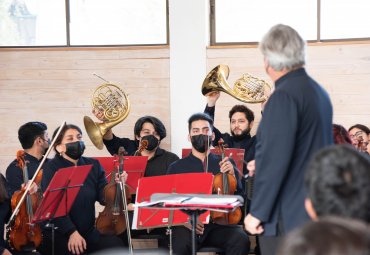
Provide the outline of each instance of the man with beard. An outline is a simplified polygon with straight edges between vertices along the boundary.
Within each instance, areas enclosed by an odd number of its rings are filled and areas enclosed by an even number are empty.
[[[29,179],[31,179],[35,173],[44,155],[48,148],[50,143],[50,139],[48,138],[47,125],[41,122],[28,122],[21,126],[18,131],[18,138],[25,153],[25,161],[27,162],[27,166]],[[14,192],[20,190],[23,183],[24,183],[23,176],[23,170],[19,167],[16,159],[10,163],[6,170],[6,178],[8,182],[9,186],[10,196],[12,196]],[[31,194],[32,193],[36,192],[38,188],[34,182],[30,189]]]
[[[191,173],[202,172],[206,171],[215,175],[221,172],[233,175],[237,181],[237,189],[235,194],[242,194],[241,186],[235,165],[226,156],[223,160],[221,156],[210,153],[207,149],[214,138],[213,125],[213,121],[209,115],[202,113],[198,113],[191,116],[188,121],[188,126],[189,132],[188,139],[192,145],[192,149],[190,155],[179,160],[171,164],[167,172],[169,174]],[[196,227],[198,237],[197,241],[200,246],[208,246],[217,247],[223,249],[226,255],[248,254],[250,243],[247,235],[239,225],[220,225],[211,221],[210,223],[205,225],[198,223]],[[191,226],[183,227],[173,227],[173,246],[174,254],[181,255],[191,254]],[[203,163],[208,159],[206,164]],[[207,140],[210,143],[207,145]]]
[[[216,147],[219,140],[222,139],[228,148],[240,148],[245,150],[244,159],[245,163],[243,166],[243,173],[244,175],[248,174],[253,175],[253,173],[249,173],[247,169],[246,164],[254,159],[256,141],[255,136],[251,137],[250,132],[254,122],[254,113],[249,108],[244,105],[234,105],[229,112],[230,125],[230,129],[231,135],[228,133],[222,133],[214,126],[215,139],[212,144]],[[204,111],[206,113],[214,120],[215,111],[215,107],[216,103],[220,96],[220,92],[218,90],[207,95],[207,105]]]

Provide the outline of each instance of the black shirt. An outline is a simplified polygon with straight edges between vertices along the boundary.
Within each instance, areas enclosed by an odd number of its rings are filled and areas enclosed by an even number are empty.
[[[10,194],[10,196],[12,196],[14,192],[20,190],[21,186],[24,182],[23,175],[23,171],[18,165],[18,163],[16,159],[7,167],[6,174],[6,178],[8,182]],[[32,179],[42,159],[42,158],[39,160],[29,154],[25,153],[25,161],[27,161],[28,174],[29,180]]]
[[[167,170],[167,174],[174,174],[189,173],[204,172],[203,162],[199,158],[195,157],[191,152],[187,157],[181,159],[171,164]],[[208,171],[214,175],[220,173],[220,167],[219,163],[221,160],[221,156],[214,154],[210,153],[208,157]],[[243,195],[241,183],[239,177],[235,164],[231,158],[231,162],[234,166],[234,172],[237,182],[237,189],[235,194],[239,195]]]
[[[218,141],[222,138],[224,142],[225,146],[226,144],[228,148],[238,148],[246,150],[244,156],[243,173],[247,175],[246,163],[254,159],[255,157],[256,136],[251,137],[249,133],[245,138],[239,140],[237,139],[233,136],[228,133],[221,133],[216,127],[212,127],[215,134],[215,138],[213,142],[213,146],[217,146],[218,145]],[[210,107],[206,106],[204,113],[207,113],[214,121],[215,107]]]
[[[103,204],[104,196],[104,188],[107,183],[104,170],[98,161],[94,159],[85,157],[81,157],[77,162],[77,166],[88,165],[92,165],[92,168],[88,175],[75,200],[68,215],[64,217],[60,217],[53,220],[53,222],[57,228],[56,231],[68,237],[76,230],[88,241],[94,241],[99,238],[99,234],[95,227],[95,202],[97,201]],[[62,168],[74,166],[74,164],[60,156],[57,155],[45,165],[41,186],[43,191],[45,191],[55,173]]]
[[[164,175],[170,164],[179,159],[177,155],[171,152],[165,150],[158,147],[153,157],[149,159],[146,168],[144,176],[146,177]],[[117,153],[120,146],[123,146],[129,155],[134,155],[138,148],[138,142],[127,138],[119,138],[114,135],[112,140],[104,140],[104,143],[109,152],[113,155]]]

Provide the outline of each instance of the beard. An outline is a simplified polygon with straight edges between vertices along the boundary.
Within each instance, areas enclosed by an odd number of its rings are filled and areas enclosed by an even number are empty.
[[[235,134],[231,129],[231,133],[233,137],[236,141],[240,141],[244,139],[249,136],[251,128],[249,127],[247,128],[240,133],[242,134]]]

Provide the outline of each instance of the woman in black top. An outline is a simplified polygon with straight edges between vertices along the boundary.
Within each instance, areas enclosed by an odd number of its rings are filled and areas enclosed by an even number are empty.
[[[80,128],[74,125],[68,124],[62,128],[61,132],[55,142],[54,147],[56,153],[55,157],[46,164],[43,171],[43,176],[41,185],[44,192],[54,175],[59,169],[72,166],[93,165],[77,196],[67,216],[57,218],[52,221],[55,227],[55,254],[84,254],[110,247],[115,246],[123,245],[121,240],[115,236],[103,236],[95,227],[95,203],[97,200],[100,204],[104,204],[104,188],[107,183],[104,170],[98,161],[92,158],[82,156],[85,146],[82,140],[82,132]],[[40,250],[44,254],[52,254],[52,250],[51,229],[44,228],[43,233],[44,237],[44,241]],[[124,172],[121,177],[126,179],[128,175]],[[55,130],[53,137],[57,134]]]

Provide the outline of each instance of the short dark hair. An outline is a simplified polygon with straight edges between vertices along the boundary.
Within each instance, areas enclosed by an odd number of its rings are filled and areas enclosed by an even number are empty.
[[[293,231],[286,236],[281,243],[277,253],[279,255],[315,254],[336,255],[370,255],[370,231],[367,225],[363,222],[356,220],[337,217],[328,217],[317,221],[309,222]]]
[[[158,118],[151,116],[143,116],[137,120],[135,124],[134,129],[135,140],[136,140],[136,136],[140,136],[140,133],[145,122],[146,123],[151,123],[154,127],[155,131],[157,132],[160,137],[160,140],[164,139],[166,136],[166,129],[164,125]]]
[[[348,129],[349,131],[355,128],[359,129],[366,133],[366,135],[369,135],[370,133],[370,129],[366,126],[361,124],[357,124],[352,126]]]
[[[334,142],[336,144],[352,144],[352,143],[347,130],[341,125],[337,124],[333,124],[333,128]]]
[[[60,145],[63,138],[67,130],[71,129],[75,129],[76,130],[81,134],[82,134],[82,130],[77,126],[73,124],[68,124],[64,125],[53,146],[54,146],[54,150],[56,153],[57,156],[59,153],[56,149],[57,145]],[[58,127],[53,133],[53,141],[55,137],[60,127]]]
[[[362,220],[370,223],[370,161],[366,156],[359,152],[349,145],[333,145],[318,151],[314,156],[309,164],[305,177],[305,184],[309,197],[318,216],[335,215]]]
[[[196,113],[192,115],[191,116],[188,120],[188,128],[189,134],[191,130],[191,126],[194,121],[200,120],[204,120],[209,122],[212,131],[213,129],[213,120],[208,114],[204,113]]]
[[[230,122],[233,115],[237,112],[241,112],[245,114],[245,116],[249,123],[252,123],[250,122],[254,121],[254,115],[253,111],[249,109],[249,108],[244,105],[234,105],[229,112],[229,116]]]
[[[45,133],[47,129],[47,125],[44,123],[36,121],[32,121],[34,122],[30,122],[26,123],[19,128],[18,133],[18,138],[20,142],[23,149],[30,149],[33,145],[34,142],[36,138],[41,136]]]

